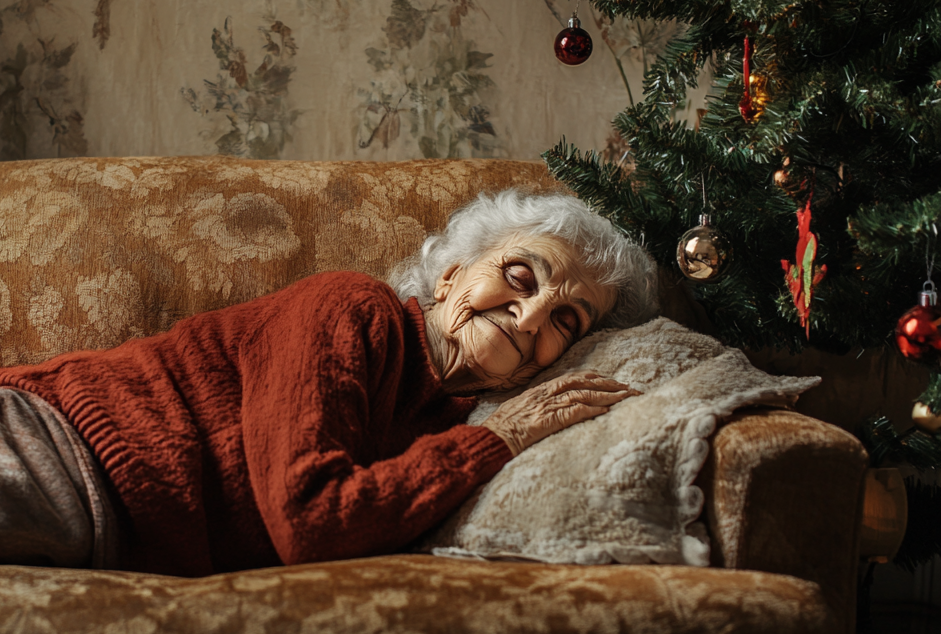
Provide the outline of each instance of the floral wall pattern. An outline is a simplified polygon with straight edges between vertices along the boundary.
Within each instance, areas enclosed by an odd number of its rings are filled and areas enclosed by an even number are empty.
[[[221,3],[207,0],[0,0],[0,160],[74,156],[139,156],[228,154],[247,158],[325,160],[391,160],[439,157],[496,157],[534,160],[564,135],[580,147],[593,147],[616,159],[624,153],[608,122],[627,104],[640,97],[644,67],[652,61],[676,26],[606,20],[586,2],[579,8],[582,24],[596,41],[590,61],[576,68],[563,66],[553,57],[552,42],[575,8],[576,0],[233,0]],[[698,96],[678,110],[677,116],[694,121]]]
[[[365,106],[357,147],[364,149],[377,142],[387,149],[399,136],[403,117],[407,123],[409,135],[416,141],[422,158],[471,157],[493,157],[499,152],[500,145],[485,101],[495,83],[487,73],[488,60],[494,54],[476,50],[474,43],[463,38],[460,24],[472,12],[482,12],[472,0],[460,0],[449,5],[434,4],[427,11],[414,6],[407,0],[392,0],[390,14],[384,27],[385,41],[377,47],[370,46],[365,52],[369,65],[376,71],[369,88],[359,90]]]
[[[16,160],[30,157],[37,151],[55,157],[88,155],[88,144],[84,135],[81,91],[72,86],[73,69],[70,64],[79,42],[70,34],[58,38],[45,34],[39,26],[39,14],[54,8],[50,0],[20,0],[0,9],[0,40],[5,46],[10,38],[5,31],[19,34],[15,47],[4,46],[0,59],[0,160]]]
[[[223,113],[231,129],[213,140],[220,154],[261,159],[276,159],[280,157],[286,143],[290,138],[290,127],[300,112],[287,106],[288,86],[295,68],[293,60],[298,50],[289,27],[269,15],[258,30],[265,41],[262,61],[252,72],[244,48],[235,46],[232,19],[227,17],[223,30],[212,29],[212,49],[219,61],[219,68],[224,72],[218,74],[216,81],[204,80],[206,94],[204,98],[191,88],[180,89],[184,98],[195,112],[207,115],[214,113]]]

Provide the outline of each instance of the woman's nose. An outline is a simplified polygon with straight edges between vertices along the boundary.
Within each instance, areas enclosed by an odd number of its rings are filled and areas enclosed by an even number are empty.
[[[545,324],[551,313],[551,306],[543,298],[533,297],[520,302],[518,314],[516,318],[516,326],[519,331],[534,334]]]

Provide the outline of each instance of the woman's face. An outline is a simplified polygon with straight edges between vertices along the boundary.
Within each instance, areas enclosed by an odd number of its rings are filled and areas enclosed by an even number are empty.
[[[435,290],[435,324],[449,345],[450,355],[443,371],[444,383],[460,390],[507,389],[523,384],[561,356],[566,349],[585,334],[614,304],[615,290],[597,283],[593,275],[580,264],[572,247],[559,238],[544,237],[514,237],[501,247],[487,252],[468,267],[454,266],[441,276]]]

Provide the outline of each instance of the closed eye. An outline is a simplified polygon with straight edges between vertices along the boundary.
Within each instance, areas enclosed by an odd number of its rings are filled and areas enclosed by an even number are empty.
[[[560,329],[569,337],[574,338],[578,336],[580,329],[579,319],[574,309],[570,307],[562,307],[554,311],[555,322],[559,325]]]
[[[537,288],[537,284],[535,276],[531,268],[523,264],[511,264],[504,267],[504,276],[507,282],[513,290],[527,296],[533,294]]]

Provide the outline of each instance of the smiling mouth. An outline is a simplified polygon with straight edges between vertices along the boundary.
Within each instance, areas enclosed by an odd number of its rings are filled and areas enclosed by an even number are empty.
[[[483,318],[495,326],[510,342],[520,355],[522,358],[523,354],[518,344],[515,340],[500,324],[486,316],[481,315]]]

